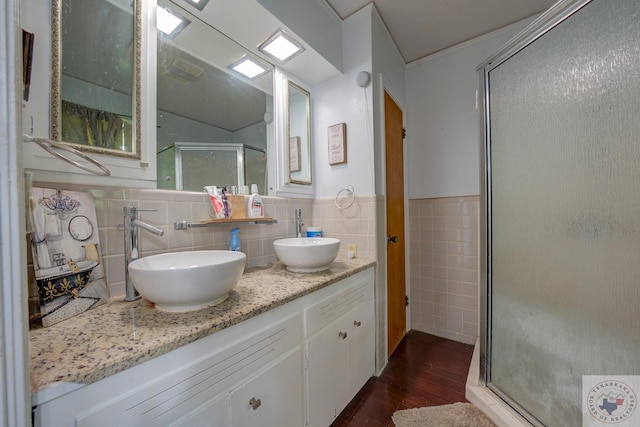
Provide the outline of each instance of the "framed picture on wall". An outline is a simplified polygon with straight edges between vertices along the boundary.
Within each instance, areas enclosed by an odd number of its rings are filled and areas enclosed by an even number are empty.
[[[346,131],[346,123],[340,123],[328,127],[328,144],[329,164],[334,165],[347,163]]]

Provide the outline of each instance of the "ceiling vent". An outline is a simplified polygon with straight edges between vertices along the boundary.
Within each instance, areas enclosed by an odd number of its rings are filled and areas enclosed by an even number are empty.
[[[195,81],[200,77],[204,70],[203,68],[181,57],[177,57],[172,63],[161,70],[162,74],[174,78],[174,79],[183,83],[189,83]]]

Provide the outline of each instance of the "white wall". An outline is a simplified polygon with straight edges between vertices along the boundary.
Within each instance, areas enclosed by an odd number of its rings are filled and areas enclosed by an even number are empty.
[[[407,133],[409,164],[409,199],[475,195],[480,193],[479,165],[480,145],[480,127],[476,104],[476,92],[477,86],[476,67],[527,25],[533,19],[527,19],[409,64],[406,69]]]
[[[371,6],[367,6],[343,21],[342,31],[343,45],[343,62],[344,74],[312,88],[313,140],[313,179],[316,198],[327,197],[334,197],[338,191],[348,185],[353,185],[357,194],[374,194],[373,179],[373,152],[370,148],[372,131],[371,110],[372,85],[364,89],[356,85],[356,76],[361,71],[371,72],[372,68],[371,58],[372,54],[371,27]],[[328,127],[339,123],[346,123],[347,163],[333,166],[328,164]]]
[[[405,73],[406,65],[401,55],[376,9],[372,9],[373,67],[373,84],[374,90],[373,109],[376,120],[374,127],[374,135],[376,151],[375,158],[376,170],[380,172],[375,175],[376,182],[375,187],[378,194],[386,194],[385,168],[384,101],[384,91],[389,93],[401,110],[406,111],[405,83]],[[406,115],[402,115],[406,123]],[[385,89],[380,90],[381,86]]]
[[[315,186],[315,197],[334,197],[340,189],[348,185],[353,185],[357,194],[369,194],[382,191],[375,183],[375,175],[383,176],[382,171],[376,174],[376,170],[381,170],[379,153],[377,167],[374,163],[374,151],[384,149],[383,141],[377,133],[374,141],[374,117],[379,120],[377,105],[382,94],[373,95],[381,74],[385,83],[402,108],[405,103],[405,63],[374,8],[371,4],[344,20],[342,29],[344,74],[315,87],[312,90],[314,161],[313,177]],[[328,164],[327,127],[339,123],[346,123],[347,133],[347,163],[333,166]],[[371,82],[363,89],[356,84],[356,76],[362,71],[368,71],[372,77]]]

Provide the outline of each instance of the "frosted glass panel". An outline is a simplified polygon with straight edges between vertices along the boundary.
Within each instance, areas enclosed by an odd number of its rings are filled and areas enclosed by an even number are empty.
[[[596,0],[489,72],[490,171],[491,239],[490,367],[490,384],[549,426],[581,426],[581,375],[640,375],[640,149],[640,9],[636,0]]]
[[[235,148],[231,150],[209,148],[201,150],[186,150],[182,151],[182,169],[183,189],[191,191],[202,191],[203,186],[210,185],[225,186],[238,185],[238,154]]]

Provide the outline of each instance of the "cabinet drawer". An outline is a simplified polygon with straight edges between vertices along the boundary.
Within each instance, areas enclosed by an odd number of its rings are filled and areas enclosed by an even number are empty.
[[[328,325],[332,322],[339,318],[358,305],[374,297],[373,272],[369,270],[361,274],[345,279],[345,285],[331,295],[310,306],[305,310],[306,326],[306,336],[310,336]]]

